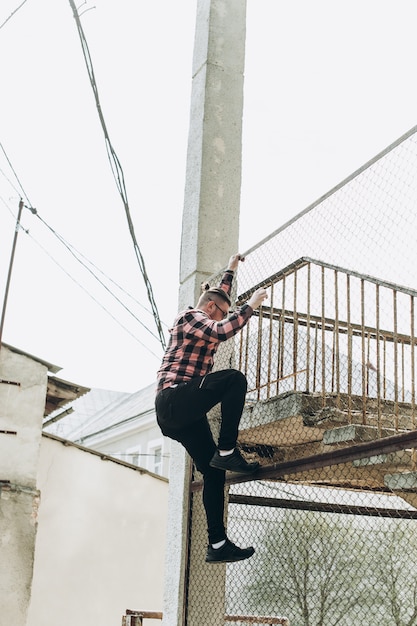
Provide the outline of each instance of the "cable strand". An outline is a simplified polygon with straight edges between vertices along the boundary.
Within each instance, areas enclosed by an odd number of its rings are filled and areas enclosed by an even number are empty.
[[[100,102],[97,84],[95,79],[92,61],[87,42],[74,0],[68,0],[72,9],[78,32],[85,62],[95,100],[97,110],[104,135],[107,153],[113,175],[118,189],[123,202],[129,229],[139,267],[143,277],[158,333],[162,347],[165,349],[166,345],[165,339],[151,283],[146,270],[144,259],[139,247],[131,217],[125,184],[123,171],[118,157],[111,143]]]

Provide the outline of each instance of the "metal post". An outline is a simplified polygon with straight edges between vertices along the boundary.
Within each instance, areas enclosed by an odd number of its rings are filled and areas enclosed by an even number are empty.
[[[15,252],[17,240],[18,233],[20,225],[21,214],[23,209],[24,204],[21,198],[19,204],[19,209],[16,224],[11,254],[7,279],[3,303],[2,315],[0,325],[0,350],[2,343],[2,336],[4,324],[8,295]]]

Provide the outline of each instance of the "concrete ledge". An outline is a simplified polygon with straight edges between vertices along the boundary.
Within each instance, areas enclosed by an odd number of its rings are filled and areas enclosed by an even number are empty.
[[[385,486],[394,491],[402,491],[400,490],[417,492],[417,474],[416,470],[411,472],[407,472],[391,474],[387,474],[384,478],[384,482]]]
[[[410,466],[412,459],[412,454],[410,450],[404,450],[399,452],[387,454],[381,454],[368,457],[369,458],[358,459],[353,462],[353,467],[362,467],[372,465],[383,465]]]
[[[343,426],[325,431],[323,435],[323,444],[330,445],[343,442],[361,442],[377,440],[377,439],[394,434],[394,432],[386,430],[380,433],[376,427],[353,424]]]

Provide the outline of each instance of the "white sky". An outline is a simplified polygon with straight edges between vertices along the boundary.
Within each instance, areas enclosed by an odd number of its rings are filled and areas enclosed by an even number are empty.
[[[299,212],[417,123],[415,0],[327,0],[283,2],[276,0],[248,0],[240,250],[247,250]],[[155,333],[153,321],[143,308],[149,306],[128,230],[124,209],[113,179],[74,20],[68,0],[28,0],[0,30],[1,80],[0,139],[29,199],[44,221],[141,303],[142,307],[122,295],[124,303]],[[132,217],[161,318],[169,326],[177,310],[179,253],[191,84],[191,68],[195,20],[195,1],[94,0],[80,7],[108,131],[124,171]],[[84,385],[132,392],[154,381],[161,355],[160,344],[92,279],[36,218],[25,209],[22,222],[31,235],[19,233],[4,330],[2,340],[64,368],[58,376]],[[4,156],[0,151],[0,293],[3,297],[20,191]],[[21,4],[21,0],[3,0],[0,9],[0,25]],[[101,302],[129,333],[95,303],[79,285]],[[52,259],[76,279],[76,285]]]

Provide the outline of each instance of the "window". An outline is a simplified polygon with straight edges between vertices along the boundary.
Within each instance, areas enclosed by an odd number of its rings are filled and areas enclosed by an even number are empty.
[[[163,443],[161,439],[151,441],[148,443],[148,462],[147,466],[148,470],[152,472],[157,474],[162,475],[163,471]]]
[[[140,466],[141,454],[141,448],[140,446],[136,446],[131,448],[126,449],[125,458],[126,462],[138,466]]]

